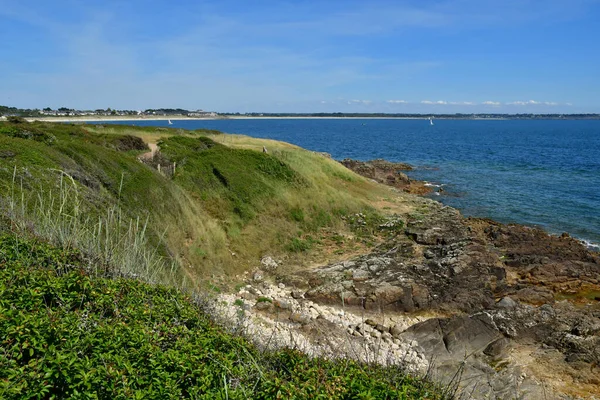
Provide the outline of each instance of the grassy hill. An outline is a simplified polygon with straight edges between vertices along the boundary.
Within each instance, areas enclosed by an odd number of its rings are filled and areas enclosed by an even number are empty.
[[[441,398],[445,395],[425,381],[407,376],[400,370],[345,360],[331,361],[309,358],[295,350],[259,351],[240,336],[234,336],[214,324],[201,306],[210,296],[191,297],[184,293],[201,293],[204,283],[236,281],[230,277],[255,267],[261,255],[268,254],[284,258],[288,264],[323,261],[340,252],[356,252],[375,244],[384,213],[411,207],[391,197],[389,191],[359,177],[327,157],[283,143],[226,135],[211,131],[185,131],[166,129],[14,122],[0,123],[0,344],[0,397],[9,399],[36,398],[162,399],[169,398],[225,399],[308,398],[370,399]],[[141,162],[139,156],[148,152],[147,143],[158,144],[161,152]]]
[[[356,175],[328,157],[284,143],[202,130],[190,131],[162,128],[141,128],[121,126],[93,126],[45,123],[7,123],[0,123],[0,189],[5,219],[30,220],[25,226],[35,227],[37,233],[59,245],[81,239],[83,234],[75,229],[88,230],[89,243],[78,243],[85,251],[108,252],[91,247],[103,246],[99,241],[122,241],[121,236],[138,232],[157,254],[165,258],[169,277],[161,275],[160,280],[167,278],[192,282],[239,274],[257,266],[261,257],[266,254],[285,259],[287,265],[321,262],[338,254],[355,252],[375,244],[372,235],[385,214],[405,205],[396,203],[389,190]],[[157,143],[161,151],[145,164],[137,158],[147,151],[146,143]],[[359,213],[365,215],[366,222],[357,223],[354,216]],[[140,266],[129,265],[121,268],[132,271]]]

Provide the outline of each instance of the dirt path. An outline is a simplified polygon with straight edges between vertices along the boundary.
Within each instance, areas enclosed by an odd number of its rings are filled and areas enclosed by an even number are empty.
[[[156,143],[147,143],[149,148],[150,148],[150,151],[142,154],[138,157],[141,160],[150,160],[154,157],[158,150],[158,147]]]

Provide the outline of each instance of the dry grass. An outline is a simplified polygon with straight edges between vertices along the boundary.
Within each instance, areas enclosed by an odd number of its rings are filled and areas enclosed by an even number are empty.
[[[19,139],[4,138],[9,149],[19,149],[18,156],[10,160],[10,168],[33,172],[35,183],[49,174],[49,169],[68,165],[80,175],[102,182],[109,190],[80,187],[87,206],[100,211],[116,200],[126,218],[148,221],[147,229],[153,246],[159,239],[164,245],[163,254],[176,262],[184,279],[192,286],[221,277],[231,278],[258,267],[260,258],[267,254],[284,260],[287,265],[316,265],[370,250],[378,241],[359,236],[343,217],[359,213],[381,214],[410,213],[415,207],[410,199],[384,186],[358,176],[335,161],[321,154],[305,150],[291,144],[245,136],[161,128],[146,128],[111,125],[71,125],[39,124],[36,129],[53,133],[58,141],[51,147]],[[182,164],[174,178],[163,176],[137,161],[138,152],[118,152],[106,147],[106,139],[119,135],[138,136],[148,143],[169,142],[169,138],[178,137],[198,140],[202,135],[231,149],[246,149],[262,153],[263,146],[275,158],[301,178],[302,184],[274,179],[253,166],[252,162],[270,161],[262,156],[226,151],[220,156],[213,154],[212,162],[222,163],[225,167],[234,160],[229,157],[242,157],[248,165],[232,172],[246,170],[249,188],[244,189],[242,205],[249,207],[250,215],[243,218],[228,209],[228,189],[191,184],[206,173],[191,167],[202,167],[202,159]],[[124,178],[122,196],[114,192],[122,175]],[[267,194],[256,193],[255,184],[265,188]],[[186,154],[185,157],[197,158],[198,154]]]

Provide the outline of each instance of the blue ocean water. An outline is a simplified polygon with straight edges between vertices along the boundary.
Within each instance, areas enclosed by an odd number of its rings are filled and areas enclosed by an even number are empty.
[[[379,158],[410,163],[416,167],[408,176],[445,186],[443,194],[433,198],[461,210],[464,215],[487,217],[506,223],[511,222],[539,226],[553,233],[568,232],[572,235],[597,246],[600,242],[600,120],[435,120],[432,127],[427,120],[379,119],[240,119],[236,120],[174,120],[171,126],[189,129],[206,128],[289,142],[311,150],[330,153],[335,159],[352,158],[360,160]],[[137,125],[167,126],[167,121],[127,121]]]

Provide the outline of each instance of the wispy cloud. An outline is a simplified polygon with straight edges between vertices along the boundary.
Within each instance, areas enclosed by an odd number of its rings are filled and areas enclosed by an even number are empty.
[[[373,103],[373,101],[369,100],[363,100],[353,99],[347,101],[347,104],[358,104],[369,105]]]
[[[508,102],[505,104],[510,105],[524,106],[533,105],[540,105],[553,106],[557,106],[560,104],[556,102],[545,101],[541,101],[529,100],[527,101],[518,101]]]
[[[500,102],[494,101],[486,101],[482,102],[482,105],[493,106],[500,106],[501,104]]]
[[[410,102],[403,100],[387,100],[387,103],[394,104],[407,104]]]
[[[423,100],[422,99],[421,104],[430,105],[446,105],[449,103],[446,101],[441,100],[437,101]]]

